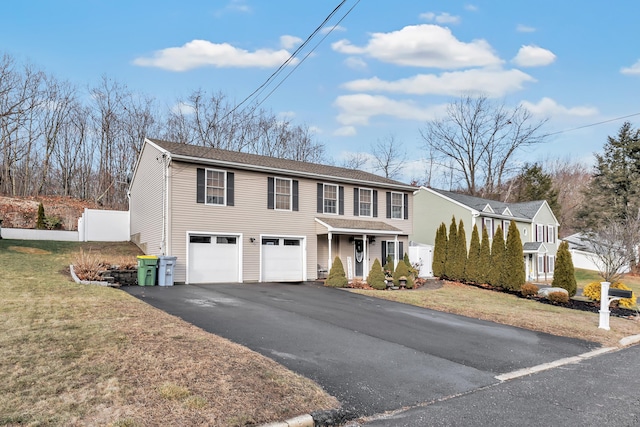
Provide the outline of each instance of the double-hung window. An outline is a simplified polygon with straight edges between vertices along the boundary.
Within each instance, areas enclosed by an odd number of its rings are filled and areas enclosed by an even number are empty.
[[[508,230],[510,225],[510,221],[508,220],[504,220],[503,223],[503,234],[505,241],[506,239],[508,234]]]
[[[488,237],[491,239],[493,238],[493,219],[491,218],[484,218],[483,225],[487,232]]]
[[[219,205],[225,205],[225,172],[216,170],[206,169],[206,204]]]
[[[291,180],[289,179],[275,178],[275,210],[291,210]]]
[[[547,228],[547,242],[551,243],[555,243],[555,227],[552,225],[548,225]]]
[[[404,194],[400,193],[392,192],[391,195],[391,218],[396,219],[404,219]]]
[[[324,184],[323,189],[323,213],[328,214],[338,214],[338,186],[330,184]]]
[[[372,190],[368,189],[359,189],[359,216],[372,217]]]
[[[536,224],[536,242],[544,242],[544,225],[540,224]]]

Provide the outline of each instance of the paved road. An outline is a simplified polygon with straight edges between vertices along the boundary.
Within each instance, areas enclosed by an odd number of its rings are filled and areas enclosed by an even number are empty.
[[[367,422],[352,422],[349,426],[385,427],[462,426],[553,426],[557,427],[594,426],[640,426],[640,388],[638,384],[638,370],[640,366],[640,347],[635,346],[573,364],[499,384],[465,395],[399,413]]]
[[[171,287],[126,287],[122,289],[150,304],[177,316],[206,330],[246,346],[317,382],[342,402],[344,408],[360,415],[371,415],[467,392],[498,383],[496,375],[583,353],[599,347],[595,344],[574,339],[568,339],[363,296],[344,291],[311,284],[297,285],[277,284],[179,285]]]

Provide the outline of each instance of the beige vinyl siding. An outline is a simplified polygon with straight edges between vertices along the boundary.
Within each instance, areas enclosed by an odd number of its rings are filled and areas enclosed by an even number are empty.
[[[130,226],[131,240],[139,246],[146,254],[161,255],[162,238],[163,182],[163,163],[157,159],[162,153],[149,144],[144,144],[137,169],[130,190]]]
[[[411,240],[425,244],[434,245],[436,232],[441,223],[445,224],[448,232],[453,215],[456,219],[456,225],[462,219],[464,224],[467,243],[469,245],[474,224],[471,210],[445,198],[439,195],[434,194],[424,189],[420,189],[418,192],[414,193],[413,201],[414,205],[413,209],[414,213],[414,228],[411,236]],[[481,234],[482,229],[478,223],[478,230]]]

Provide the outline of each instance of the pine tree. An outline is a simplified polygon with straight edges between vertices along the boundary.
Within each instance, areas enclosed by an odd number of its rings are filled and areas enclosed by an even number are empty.
[[[344,269],[343,265],[339,257],[336,256],[333,263],[328,277],[325,282],[325,286],[340,287],[346,287],[348,283]]]
[[[37,218],[36,225],[36,229],[45,229],[45,216],[44,207],[42,203],[43,202],[41,202],[38,207]]]
[[[526,281],[526,276],[522,243],[518,228],[515,221],[511,221],[509,227],[507,236],[505,256],[501,279],[502,286],[508,289],[518,291]]]
[[[546,200],[556,217],[560,217],[560,206],[558,200],[558,191],[553,188],[553,177],[549,174],[544,173],[541,165],[534,163],[533,165],[525,164],[519,175],[515,178],[514,193],[514,201],[519,202]]]
[[[458,232],[457,237],[456,260],[458,280],[462,282],[466,281],[465,271],[467,262],[467,258],[468,254],[467,251],[466,234],[464,228],[464,224],[462,220],[459,221]]]
[[[577,285],[575,275],[575,270],[567,241],[562,241],[559,246],[556,256],[554,275],[551,286],[565,288],[568,292],[570,297],[575,295],[577,290]]]
[[[375,289],[381,290],[386,289],[385,277],[380,261],[376,258],[373,263],[369,274],[366,279],[368,284]]]
[[[434,277],[442,278],[444,275],[444,271],[446,256],[447,239],[446,230],[446,225],[443,223],[441,223],[436,232],[434,249],[433,256],[432,269]]]
[[[491,247],[491,259],[488,279],[490,284],[494,286],[502,286],[501,277],[504,266],[505,244],[502,228],[499,224],[496,230],[493,239]]]
[[[482,234],[482,238],[480,246],[480,257],[478,273],[478,278],[477,282],[481,284],[489,283],[490,272],[491,268],[491,243],[489,239],[487,229],[483,228]]]
[[[455,256],[457,248],[457,227],[455,217],[452,217],[452,221],[449,228],[449,232],[447,244],[445,264],[444,267],[444,276],[449,279],[455,280],[458,278],[454,277],[457,271],[456,260]]]
[[[474,224],[470,244],[467,262],[465,270],[465,277],[466,281],[474,283],[480,283],[479,267],[480,269],[480,240],[479,238],[477,224]]]

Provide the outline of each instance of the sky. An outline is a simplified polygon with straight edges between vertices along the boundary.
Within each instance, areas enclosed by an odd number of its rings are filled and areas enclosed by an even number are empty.
[[[640,25],[640,2],[632,0],[570,2],[555,0],[413,1],[347,0],[327,22],[323,23],[341,0],[184,0],[180,2],[161,0],[41,0],[4,2],[1,15],[0,50],[81,87],[97,85],[103,75],[114,79],[132,89],[152,96],[169,108],[196,89],[225,94],[232,102],[241,102],[256,90],[301,46],[301,50],[255,101],[285,120],[311,128],[317,140],[325,145],[327,156],[338,164],[353,153],[370,152],[372,144],[393,137],[409,157],[402,179],[421,178],[426,152],[420,134],[426,122],[442,116],[447,104],[464,94],[482,94],[509,107],[524,105],[538,120],[549,119],[544,128],[548,142],[519,154],[519,162],[533,162],[556,158],[593,163],[593,152],[601,152],[608,136],[615,135],[625,120],[640,128]],[[318,29],[317,34],[304,46],[304,41]]]

